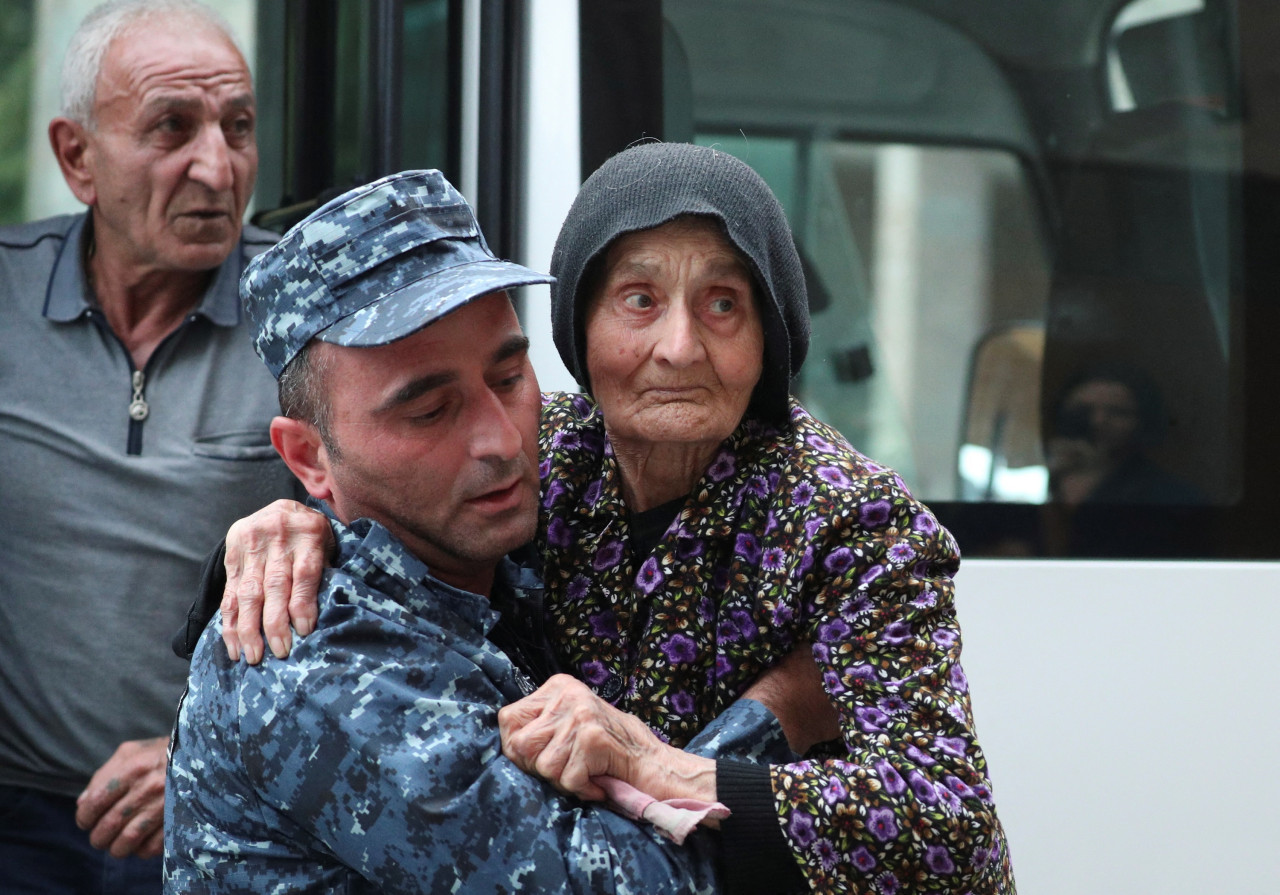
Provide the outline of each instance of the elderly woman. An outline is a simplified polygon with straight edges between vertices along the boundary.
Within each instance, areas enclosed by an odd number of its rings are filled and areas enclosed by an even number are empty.
[[[747,165],[713,148],[649,142],[616,155],[586,181],[566,219],[552,259],[555,344],[584,393],[545,396],[541,442],[542,512],[538,545],[544,553],[549,631],[562,664],[602,699],[642,721],[677,748],[745,692],[759,675],[809,643],[827,695],[839,716],[840,739],[791,764],[764,767],[722,762],[716,769],[718,796],[735,810],[724,831],[728,887],[772,891],[803,878],[814,891],[1006,892],[1014,890],[1004,838],[994,810],[983,755],[976,742],[952,598],[958,555],[953,539],[892,471],[862,456],[789,397],[789,384],[805,357],[810,327],[804,278],[783,210],[765,183]],[[532,752],[522,764],[539,769]]]

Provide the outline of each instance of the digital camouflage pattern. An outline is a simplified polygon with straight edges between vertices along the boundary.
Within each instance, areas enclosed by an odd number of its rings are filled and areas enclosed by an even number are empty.
[[[290,229],[276,246],[254,259],[240,280],[240,295],[255,328],[255,349],[276,378],[311,338],[346,346],[382,345],[409,335],[477,297],[518,286],[552,282],[552,278],[494,256],[486,244],[471,207],[438,170],[418,170],[391,175],[348,192],[327,203]]]
[[[976,741],[953,598],[959,555],[953,539],[928,509],[914,499],[896,473],[858,454],[841,436],[791,401],[789,423],[774,428],[749,419],[725,442],[660,542],[647,557],[633,553],[617,465],[597,407],[583,395],[547,395],[541,420],[542,500],[539,546],[544,550],[548,633],[563,666],[619,708],[635,714],[679,746],[738,697],[760,672],[788,654],[799,640],[811,641],[830,698],[840,713],[844,741],[833,758],[772,766],[771,775],[780,825],[814,891],[848,893],[1009,893],[1015,889],[1003,832],[996,815],[983,754]]]
[[[710,892],[715,888],[713,839],[705,832],[694,833],[682,848],[602,807],[569,799],[519,770],[501,754],[495,712],[523,691],[520,672],[484,637],[495,621],[488,600],[441,583],[381,525],[358,519],[351,527],[332,522],[339,546],[338,568],[325,572],[317,631],[297,641],[288,660],[267,656],[259,666],[230,662],[218,637],[218,617],[199,642],[173,740],[166,803],[165,890],[170,893],[469,892]],[[703,754],[778,760],[788,752],[776,722],[761,706],[747,700],[716,721],[691,748]],[[520,600],[540,600],[536,574],[507,560],[497,576]]]

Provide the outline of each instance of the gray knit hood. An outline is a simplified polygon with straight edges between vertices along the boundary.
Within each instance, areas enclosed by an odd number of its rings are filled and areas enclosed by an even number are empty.
[[[786,415],[790,380],[799,371],[807,351],[810,333],[808,299],[799,256],[783,209],[765,182],[747,164],[719,150],[690,144],[653,142],[634,146],[612,157],[586,180],[569,211],[555,244],[550,273],[557,278],[551,288],[553,335],[562,360],[584,390],[589,393],[583,313],[587,301],[585,275],[590,266],[616,238],[627,233],[655,228],[684,215],[702,215],[719,219],[732,243],[750,262],[758,287],[765,342],[763,372],[747,413],[769,419],[781,419]]]

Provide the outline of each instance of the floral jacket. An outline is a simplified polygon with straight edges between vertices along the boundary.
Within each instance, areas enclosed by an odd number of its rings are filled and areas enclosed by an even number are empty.
[[[1005,840],[994,807],[983,754],[976,742],[953,602],[953,576],[960,560],[954,540],[893,472],[858,454],[843,438],[792,401],[789,424],[778,428],[747,420],[724,444],[652,554],[633,555],[617,465],[596,406],[586,396],[545,395],[541,442],[543,494],[539,546],[545,552],[548,623],[563,664],[613,704],[640,717],[674,744],[682,746],[800,640],[809,640],[841,719],[843,742],[831,757],[770,768],[780,826],[815,891],[1002,893],[1015,890]]]

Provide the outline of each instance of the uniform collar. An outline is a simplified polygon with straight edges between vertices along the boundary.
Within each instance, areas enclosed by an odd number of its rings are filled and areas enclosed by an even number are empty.
[[[358,518],[348,525],[338,520],[329,505],[310,498],[306,503],[327,515],[336,538],[338,550],[336,566],[400,603],[417,616],[439,608],[442,601],[447,601],[450,609],[465,616],[476,614],[472,620],[481,630],[488,631],[494,621],[488,598],[449,585],[432,575],[428,566],[408,550],[399,539],[381,524],[368,518]],[[522,601],[533,601],[541,605],[542,583],[537,569],[531,558],[535,554],[522,548],[501,560],[495,571],[494,592],[505,591]]]
[[[84,260],[92,231],[91,212],[78,217],[63,241],[54,265],[45,297],[44,317],[54,322],[72,322],[98,306],[85,279]],[[240,240],[219,267],[210,285],[193,313],[206,318],[216,325],[230,327],[238,325],[241,313],[238,295],[238,282],[243,265],[243,246]]]

